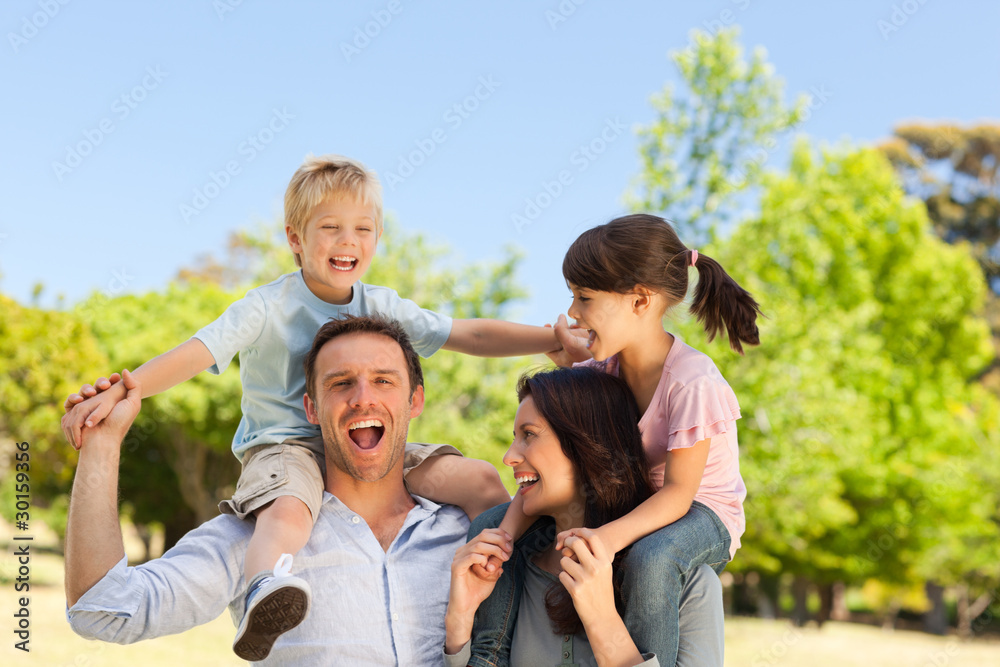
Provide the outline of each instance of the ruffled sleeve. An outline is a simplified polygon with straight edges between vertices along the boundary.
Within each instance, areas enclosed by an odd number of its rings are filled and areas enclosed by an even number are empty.
[[[672,392],[668,404],[668,425],[667,450],[691,447],[698,442],[726,432],[731,427],[728,425],[741,417],[739,404],[733,391],[721,376],[703,375]]]

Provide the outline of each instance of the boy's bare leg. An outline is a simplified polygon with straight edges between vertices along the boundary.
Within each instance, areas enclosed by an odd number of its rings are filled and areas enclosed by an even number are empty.
[[[438,503],[455,505],[464,510],[471,520],[486,510],[509,501],[511,497],[503,485],[495,467],[487,461],[453,455],[439,455],[430,457],[408,472],[405,479],[410,492]]]
[[[294,496],[281,496],[268,505],[256,511],[256,524],[253,535],[247,548],[244,566],[245,581],[249,583],[256,575],[264,571],[271,571],[282,554],[296,554],[307,542],[313,526],[312,517],[307,505]]]

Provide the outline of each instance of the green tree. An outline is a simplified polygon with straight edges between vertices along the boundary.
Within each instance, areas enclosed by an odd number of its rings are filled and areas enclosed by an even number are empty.
[[[774,75],[763,48],[756,47],[748,63],[744,58],[736,27],[719,31],[715,36],[694,29],[689,47],[670,54],[683,82],[680,92],[668,85],[651,99],[658,118],[639,132],[642,167],[630,204],[636,209],[658,212],[676,222],[680,235],[691,244],[702,244],[716,235],[721,225],[731,220],[740,202],[759,184],[766,164],[782,135],[802,122],[809,112],[810,100],[802,95],[791,108],[783,102],[783,82]]]
[[[32,511],[34,519],[44,518],[60,533],[65,520],[65,495],[70,488],[77,453],[63,438],[60,428],[63,400],[73,389],[74,377],[91,375],[107,363],[95,339],[86,326],[67,313],[24,306],[0,294],[0,403],[0,435],[2,442],[3,500],[9,499],[14,485],[6,483],[6,477],[13,469],[13,442],[29,442]],[[13,511],[14,503],[4,501],[5,518],[12,520],[6,511]]]
[[[880,153],[869,150],[830,151],[818,156],[804,142],[796,148],[788,174],[767,178],[760,217],[744,224],[716,249],[705,249],[759,298],[767,318],[761,325],[761,346],[742,359],[727,354],[719,343],[711,351],[751,417],[741,431],[742,469],[749,488],[747,546],[738,559],[744,568],[790,572],[824,584],[841,579],[857,584],[870,576],[904,585],[927,577],[933,568],[931,554],[947,536],[991,534],[994,546],[1000,536],[984,505],[968,502],[977,494],[995,497],[972,472],[990,469],[991,461],[973,446],[975,426],[961,416],[975,404],[971,380],[992,357],[987,325],[981,314],[985,289],[980,271],[963,250],[946,245],[932,234],[923,205],[907,203],[891,169]],[[976,547],[966,540],[960,550],[948,553],[954,567]],[[947,461],[963,461],[969,474],[957,479]],[[951,571],[956,581],[968,573],[961,568]]]
[[[894,136],[879,145],[902,178],[906,191],[924,201],[936,233],[948,243],[964,245],[978,262],[991,289],[987,301],[987,315],[993,334],[997,355],[993,362],[982,374],[983,383],[1000,397],[1000,180],[997,173],[1000,168],[1000,123],[983,123],[965,127],[951,123],[903,123],[894,129]]]

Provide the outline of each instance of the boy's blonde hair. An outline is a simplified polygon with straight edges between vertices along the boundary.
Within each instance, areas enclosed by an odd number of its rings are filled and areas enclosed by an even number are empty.
[[[313,209],[328,197],[347,197],[373,207],[377,234],[381,236],[383,225],[382,200],[382,188],[376,174],[357,161],[340,155],[328,154],[319,157],[309,154],[293,176],[285,193],[285,224],[302,239],[306,223]],[[301,266],[301,257],[295,253],[296,265]]]

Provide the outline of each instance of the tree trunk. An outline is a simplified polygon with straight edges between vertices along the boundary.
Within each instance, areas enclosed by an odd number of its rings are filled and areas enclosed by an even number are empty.
[[[969,612],[969,593],[967,585],[963,584],[956,587],[957,601],[957,622],[959,635],[964,638],[968,638],[972,635],[971,628],[971,620]]]
[[[957,608],[958,622],[958,630],[961,637],[970,638],[974,633],[974,622],[990,605],[994,600],[994,596],[987,592],[981,595],[971,603],[969,599],[969,589],[967,585],[957,586],[958,600]]]
[[[773,619],[780,618],[781,612],[778,602],[780,597],[780,579],[778,576],[764,575],[761,578],[758,595],[760,603],[760,612],[759,616],[763,618]]]
[[[792,617],[793,624],[798,627],[802,627],[809,621],[808,602],[809,581],[804,575],[795,575],[793,582],[793,591],[794,605]]]
[[[819,607],[816,619],[818,627],[820,627],[831,618],[832,613],[834,592],[832,583],[818,584],[819,603]]]
[[[833,596],[831,614],[831,620],[846,622],[850,620],[851,614],[846,603],[846,585],[842,582],[835,582],[832,586],[832,594]]]
[[[892,600],[883,620],[882,629],[886,631],[891,631],[895,630],[895,626],[901,606],[899,600]]]
[[[925,591],[928,599],[932,606],[924,615],[924,626],[925,632],[938,635],[943,635],[947,633],[948,626],[946,608],[944,602],[944,588],[936,583],[928,581],[925,585]]]

